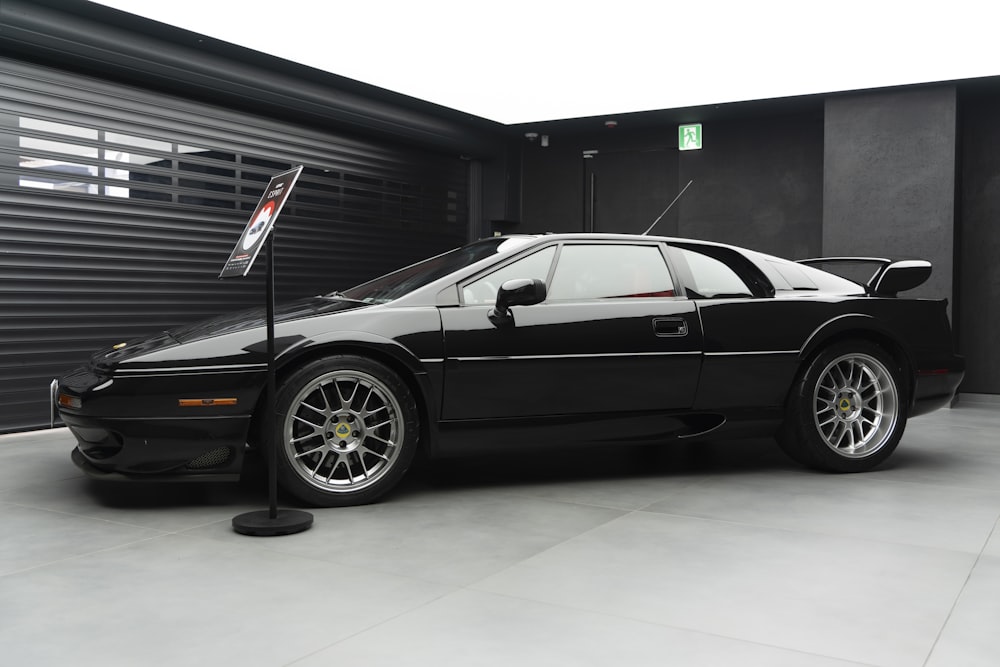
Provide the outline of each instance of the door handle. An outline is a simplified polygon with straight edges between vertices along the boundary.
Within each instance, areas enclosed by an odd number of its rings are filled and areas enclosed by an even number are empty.
[[[676,317],[667,317],[663,318],[653,318],[653,327],[655,335],[659,337],[675,337],[686,336],[688,332],[687,322],[684,318]]]

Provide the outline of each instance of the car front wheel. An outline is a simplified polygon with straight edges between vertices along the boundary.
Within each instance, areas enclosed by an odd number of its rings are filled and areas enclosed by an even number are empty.
[[[415,400],[405,382],[389,368],[371,359],[349,355],[341,355],[315,361],[296,371],[280,387],[277,397],[277,416],[280,432],[277,474],[282,488],[310,505],[331,507],[363,504],[375,501],[397,484],[411,463],[416,450],[419,426]]]
[[[797,380],[788,401],[785,422],[779,433],[779,443],[790,456],[805,465],[833,472],[861,472],[869,470],[885,461],[893,452],[902,436],[906,422],[905,397],[896,363],[880,346],[864,341],[847,341],[830,346],[814,358]]]

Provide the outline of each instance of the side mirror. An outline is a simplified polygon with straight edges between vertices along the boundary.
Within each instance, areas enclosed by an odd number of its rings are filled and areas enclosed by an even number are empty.
[[[514,325],[514,319],[509,307],[517,305],[534,305],[545,300],[547,293],[545,283],[538,279],[513,279],[503,283],[498,292],[495,307],[489,310],[488,317],[497,328]]]

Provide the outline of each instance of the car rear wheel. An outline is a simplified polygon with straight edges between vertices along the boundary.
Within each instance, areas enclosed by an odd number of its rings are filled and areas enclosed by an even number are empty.
[[[792,458],[808,466],[834,472],[860,472],[869,470],[885,461],[893,452],[902,436],[906,422],[905,398],[896,362],[880,347],[866,341],[845,341],[827,348],[814,358],[797,380],[788,402],[785,422],[779,433],[779,443]]]
[[[277,418],[280,430],[277,474],[282,488],[308,504],[328,507],[372,503],[396,485],[411,463],[416,449],[419,429],[417,408],[412,393],[400,377],[381,363],[352,355],[341,355],[312,362],[295,372],[282,385],[277,394]]]

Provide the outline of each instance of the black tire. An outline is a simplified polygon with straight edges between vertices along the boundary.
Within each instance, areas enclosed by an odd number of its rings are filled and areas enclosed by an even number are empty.
[[[786,408],[785,420],[778,434],[779,444],[790,457],[807,466],[831,472],[848,473],[868,471],[883,463],[897,447],[906,426],[906,389],[901,381],[902,374],[895,360],[882,348],[868,341],[853,340],[836,343],[823,350],[810,361],[793,385]]]
[[[283,382],[277,393],[277,420],[279,435],[277,458],[277,478],[283,489],[308,505],[327,507],[358,505],[374,502],[395,486],[408,469],[417,448],[419,421],[416,403],[406,383],[393,371],[381,363],[360,356],[340,355],[311,362],[295,372]]]

